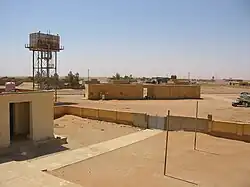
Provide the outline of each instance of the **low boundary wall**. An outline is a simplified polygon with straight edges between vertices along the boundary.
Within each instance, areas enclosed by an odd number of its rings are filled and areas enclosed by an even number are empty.
[[[66,107],[64,106],[54,106],[54,119],[60,118],[61,117],[67,114],[66,109]]]
[[[215,136],[220,137],[231,139],[244,141],[246,142],[250,142],[250,124],[236,123],[232,122],[218,121],[211,121],[209,124],[208,134]]]
[[[87,108],[76,106],[54,106],[54,118],[56,119],[65,115],[72,115],[84,118],[110,122],[129,125],[138,127],[142,128],[157,129],[165,130],[166,128],[167,117],[159,116],[152,116],[145,113],[138,113],[117,111],[107,110],[95,108]],[[250,124],[237,123],[233,122],[218,121],[212,120],[211,115],[209,115],[207,119],[203,118],[197,118],[178,116],[170,116],[169,123],[169,131],[195,131],[195,129],[199,132],[208,134],[219,137],[230,139],[243,141],[250,142]]]

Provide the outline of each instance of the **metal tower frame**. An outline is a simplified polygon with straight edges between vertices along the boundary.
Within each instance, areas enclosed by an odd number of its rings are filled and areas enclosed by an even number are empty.
[[[55,101],[57,101],[57,82],[55,83],[55,87],[50,84],[50,82],[55,75],[58,76],[57,71],[57,67],[58,62],[57,53],[64,49],[65,48],[61,47],[58,49],[51,49],[49,45],[48,44],[46,49],[35,49],[27,44],[26,43],[25,47],[32,51],[32,75],[33,85],[33,89],[34,91],[36,86],[39,90],[42,90],[55,89]]]
[[[32,60],[32,67],[33,87],[33,91],[35,88],[36,85],[40,90],[46,89],[49,89],[50,87],[49,83],[46,81],[52,77],[57,74],[57,52],[45,51],[32,51],[33,55]]]

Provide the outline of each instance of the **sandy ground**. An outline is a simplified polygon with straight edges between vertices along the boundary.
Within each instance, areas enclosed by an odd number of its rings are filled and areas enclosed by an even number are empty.
[[[130,126],[106,122],[87,119],[84,119],[79,117],[68,115],[66,115],[58,119],[54,120],[54,133],[58,135],[64,136],[68,138],[68,144],[63,146],[72,149],[77,148],[93,144],[112,139],[131,133],[136,132],[140,130],[139,128],[132,127]]]
[[[201,93],[204,94],[238,94],[243,91],[245,91],[250,92],[250,87],[236,86],[232,86],[226,85],[228,86],[212,85],[202,85],[201,88]]]
[[[194,186],[182,180],[197,183],[201,186],[221,186],[234,187],[238,186],[243,187],[250,187],[250,181],[249,177],[250,169],[249,161],[250,153],[249,144],[241,142],[217,138],[202,134],[198,134],[198,151],[193,151],[193,133],[181,132],[171,132],[169,138],[169,145],[167,171],[168,175],[181,179],[181,180],[174,179],[163,175],[164,160],[165,134],[161,134],[140,142],[100,156],[50,172],[54,175],[87,187],[102,186],[116,187],[115,186],[125,187],[126,186],[135,187],[139,186],[150,187],[156,186],[161,187],[168,185],[173,186]]]
[[[169,109],[172,115],[177,115],[184,116],[195,117],[196,104],[197,100],[139,100],[135,101],[133,100],[127,101],[123,100],[97,101],[93,101],[84,99],[81,95],[65,95],[60,96],[59,101],[69,101],[79,103],[79,105],[86,107],[106,109],[110,110],[127,111],[146,113],[153,115],[159,115],[164,116],[166,114]],[[198,113],[199,117],[206,118],[208,114],[212,114],[214,120],[232,121],[250,123],[250,108],[238,107],[232,107],[231,102],[238,97],[238,94],[202,94],[203,99],[199,101],[199,111]]]

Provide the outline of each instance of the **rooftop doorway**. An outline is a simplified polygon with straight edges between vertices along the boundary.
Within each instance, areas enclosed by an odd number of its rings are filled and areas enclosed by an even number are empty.
[[[10,119],[9,120],[10,138],[11,142],[16,141],[29,139],[30,129],[30,102],[21,102],[19,103],[9,103],[9,115]]]

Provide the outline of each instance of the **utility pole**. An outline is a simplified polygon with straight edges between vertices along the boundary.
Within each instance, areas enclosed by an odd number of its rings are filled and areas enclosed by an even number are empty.
[[[165,145],[165,153],[164,168],[164,175],[166,175],[167,171],[167,163],[168,149],[169,132],[169,124],[170,114],[170,110],[168,110],[167,121],[166,125],[165,123],[165,128],[164,128],[166,132]]]
[[[89,80],[89,74],[90,70],[88,68],[88,82]]]
[[[195,131],[194,144],[193,149],[196,150],[197,150],[197,130],[198,116],[198,100],[196,103],[196,116],[195,127]]]

